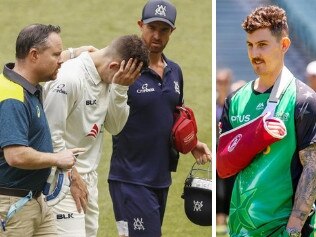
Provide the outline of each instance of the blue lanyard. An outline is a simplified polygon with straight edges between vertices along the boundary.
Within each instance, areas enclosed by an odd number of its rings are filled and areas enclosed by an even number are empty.
[[[5,219],[0,219],[1,223],[2,230],[5,231],[6,224],[10,218],[11,219],[14,215],[15,214],[20,210],[28,201],[32,199],[32,191],[30,191],[27,196],[23,197],[13,204],[10,207],[7,214]]]

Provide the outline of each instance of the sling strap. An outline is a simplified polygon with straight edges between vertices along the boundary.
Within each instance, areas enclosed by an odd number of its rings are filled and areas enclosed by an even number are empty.
[[[276,80],[269,97],[266,108],[265,109],[262,114],[266,114],[266,113],[270,112],[269,118],[273,117],[275,114],[276,107],[284,94],[287,88],[290,84],[291,82],[294,78],[293,74],[288,70],[286,66],[284,66],[280,74]]]

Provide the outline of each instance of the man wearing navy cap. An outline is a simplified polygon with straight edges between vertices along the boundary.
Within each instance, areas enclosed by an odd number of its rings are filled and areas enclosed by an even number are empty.
[[[109,179],[109,185],[119,237],[136,237],[143,236],[158,237],[162,235],[161,230],[167,199],[168,190],[171,183],[171,171],[175,171],[179,154],[172,147],[170,137],[174,119],[173,114],[177,105],[183,105],[183,78],[181,69],[179,65],[168,59],[163,53],[170,36],[175,29],[176,9],[168,0],[149,0],[142,10],[142,18],[137,22],[141,31],[141,36],[148,48],[150,61],[148,69],[144,70],[138,80],[128,90],[128,103],[130,107],[130,113],[126,125],[120,133],[113,137],[113,150],[111,161]],[[211,152],[203,142],[198,142],[192,153],[198,163],[205,163],[211,159]]]

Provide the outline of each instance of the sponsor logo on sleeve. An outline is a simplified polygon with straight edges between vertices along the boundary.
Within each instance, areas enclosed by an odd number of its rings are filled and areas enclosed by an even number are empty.
[[[59,84],[51,91],[54,92],[67,95],[67,93],[65,89],[66,89],[65,86],[67,85],[63,84]]]

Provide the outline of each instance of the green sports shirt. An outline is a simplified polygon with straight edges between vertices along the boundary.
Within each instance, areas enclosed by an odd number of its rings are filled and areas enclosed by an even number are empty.
[[[237,174],[234,186],[230,205],[229,224],[230,236],[282,236],[292,210],[295,191],[299,179],[302,172],[302,167],[297,152],[316,142],[316,95],[314,91],[306,85],[300,81],[295,79],[290,84],[277,106],[275,113],[275,117],[282,119],[286,126],[287,134],[285,138],[271,145],[264,151],[256,155],[251,164]],[[256,92],[253,87],[255,81],[251,81],[236,92],[228,97],[226,101],[220,123],[222,132],[228,131],[254,119],[261,115],[266,106],[272,88],[263,93]],[[304,229],[304,231],[312,231],[312,229]],[[308,219],[308,224],[314,220]]]

